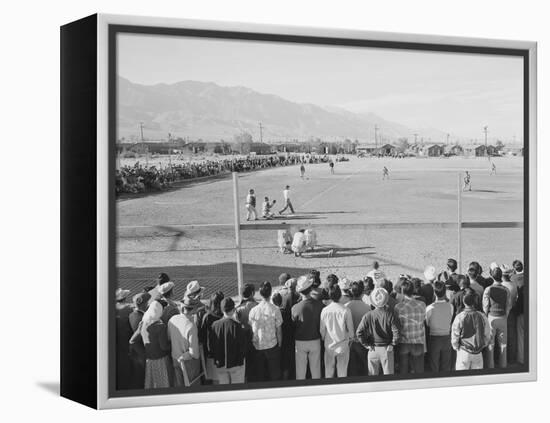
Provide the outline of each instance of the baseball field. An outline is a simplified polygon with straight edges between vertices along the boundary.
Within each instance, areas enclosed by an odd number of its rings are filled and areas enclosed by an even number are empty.
[[[323,279],[330,273],[353,279],[365,276],[374,260],[378,261],[389,278],[394,280],[401,272],[419,276],[428,264],[442,270],[448,257],[457,257],[457,197],[459,172],[469,171],[471,175],[471,191],[462,192],[462,221],[479,223],[496,222],[523,222],[523,157],[492,158],[497,170],[496,176],[490,174],[491,162],[486,158],[409,158],[403,159],[350,157],[349,162],[336,162],[334,175],[330,173],[328,163],[306,164],[305,178],[301,179],[298,165],[238,174],[238,199],[244,282],[276,281],[277,276],[284,271],[296,276],[309,269],[318,269]],[[196,279],[207,288],[206,294],[219,289],[230,295],[237,293],[233,184],[231,174],[181,183],[166,191],[116,200],[118,286],[137,292],[152,282],[159,272],[167,272],[176,283],[176,295],[182,295],[186,282]],[[516,258],[523,259],[523,227],[510,228],[462,228],[462,268],[475,259],[487,270],[492,261],[509,264]],[[283,206],[283,188],[290,185],[290,197],[296,211],[294,215],[285,214],[274,219],[246,222],[245,198],[250,187],[256,191],[258,213],[265,195],[276,200],[275,212]],[[318,248],[302,257],[279,253],[277,246],[277,230],[287,224],[292,232],[312,227],[317,233]],[[382,180],[382,169],[385,165],[389,170],[390,180]],[[329,258],[329,250],[336,252]]]

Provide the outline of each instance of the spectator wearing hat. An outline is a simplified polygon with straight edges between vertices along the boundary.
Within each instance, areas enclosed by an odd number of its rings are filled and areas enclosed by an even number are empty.
[[[494,283],[485,289],[482,301],[483,311],[487,316],[492,330],[491,335],[492,339],[487,349],[487,368],[494,368],[495,364],[495,347],[498,346],[499,368],[505,368],[507,364],[507,317],[512,305],[510,291],[502,285],[502,270],[497,266],[493,266],[490,273]]]
[[[368,364],[368,373],[371,375],[378,375],[381,368],[384,375],[394,373],[394,347],[399,343],[401,326],[399,319],[396,314],[387,307],[388,301],[390,297],[387,291],[383,288],[375,288],[371,294],[371,302],[375,309],[369,311],[364,315],[359,324],[356,331],[357,336],[362,345],[368,350],[367,362]]]
[[[411,370],[416,374],[421,374],[424,370],[425,325],[424,327],[426,308],[424,303],[413,298],[414,291],[414,287],[411,281],[406,280],[402,283],[401,288],[403,296],[403,301],[395,305],[395,311],[399,318],[401,325],[401,335],[399,349],[399,368],[401,374],[408,374]]]
[[[157,277],[155,281],[155,286],[151,287],[146,287],[147,291],[150,295],[151,297],[149,301],[149,305],[152,301],[154,301],[161,297],[161,295],[159,292],[159,287],[164,284],[170,281],[170,277],[165,273],[160,273]]]
[[[241,299],[239,304],[236,308],[235,316],[244,328],[247,342],[246,355],[246,365],[245,374],[247,382],[252,382],[256,380],[255,375],[255,349],[252,343],[252,329],[249,322],[249,314],[252,309],[258,305],[258,302],[254,299],[255,287],[253,284],[249,283],[244,285],[241,295]]]
[[[516,309],[518,294],[518,289],[516,283],[511,280],[513,272],[513,268],[503,265],[502,268],[502,285],[508,289],[510,293],[511,303],[511,309],[507,318],[507,333],[508,337],[507,348],[507,357],[508,363],[515,363],[517,360],[517,316]]]
[[[244,383],[245,377],[246,336],[244,328],[236,318],[235,313],[235,303],[231,297],[222,299],[221,308],[223,312],[223,317],[213,323],[212,329],[209,333],[209,341],[220,384],[229,384]]]
[[[129,346],[130,361],[132,366],[132,384],[131,389],[144,389],[145,367],[145,348],[140,337],[139,341]],[[136,294],[133,298],[134,309],[129,316],[129,322],[132,333],[135,333],[138,329],[144,314],[147,309],[150,296],[148,293],[143,292]]]
[[[491,328],[487,317],[482,312],[474,310],[474,306],[476,299],[474,293],[470,291],[463,296],[464,310],[458,314],[453,322],[451,332],[451,344],[453,349],[457,352],[456,365],[455,367],[457,371],[475,369],[483,369],[483,359],[482,350],[490,344],[491,340]]]
[[[196,279],[188,283],[186,287],[182,301],[187,297],[201,301],[202,296],[203,292],[203,288]],[[201,305],[196,313],[194,313],[193,318],[198,329],[200,334],[202,322],[203,318],[206,313],[205,307]]]
[[[291,312],[293,306],[300,301],[300,294],[296,292],[297,280],[286,273],[279,276],[279,283],[285,287],[281,291],[281,302],[280,309],[283,320],[282,329],[283,336],[281,349],[282,377],[284,380],[295,379],[295,343],[294,330]]]
[[[165,304],[163,311],[162,321],[167,324],[171,317],[175,315],[180,314],[181,310],[181,303],[177,302],[172,299],[173,295],[174,283],[170,281],[163,284],[158,287],[158,293],[161,299]]]
[[[516,316],[517,350],[517,363],[524,364],[524,342],[525,338],[524,323],[524,305],[525,297],[524,290],[526,289],[527,281],[524,277],[524,268],[523,263],[519,260],[514,260],[512,266],[515,272],[510,276],[511,281],[516,285],[518,292],[514,313]]]
[[[287,316],[289,321],[291,321],[291,309],[293,305],[300,301],[300,294],[296,290],[297,282],[297,278],[292,278],[288,273],[284,273],[279,276],[279,283],[282,287],[280,291],[282,298],[281,311],[283,314],[283,321]]]
[[[223,292],[218,291],[211,295],[207,313],[203,316],[199,331],[199,337],[201,345],[202,345],[206,360],[206,370],[208,377],[212,382],[214,384],[218,384],[216,368],[214,361],[213,354],[210,347],[209,342],[210,337],[209,336],[213,323],[223,317],[223,314],[221,310],[221,303],[224,298]]]
[[[349,345],[354,336],[352,315],[350,310],[340,303],[342,294],[339,286],[334,284],[329,290],[330,304],[322,310],[320,318],[320,331],[321,337],[324,341],[325,350],[324,354],[325,370],[325,378],[331,378],[335,376],[340,377],[346,377],[349,360]]]
[[[172,382],[171,370],[173,367],[169,359],[169,354],[171,346],[168,338],[166,326],[161,320],[163,309],[161,303],[157,301],[152,301],[142,319],[139,330],[132,337],[130,343],[137,342],[140,336],[145,347],[145,376],[144,389],[165,388],[171,387]]]
[[[272,291],[271,283],[265,281],[260,288],[259,293],[262,298],[261,302],[250,311],[249,316],[249,320],[252,330],[252,342],[256,352],[255,360],[256,362],[256,375],[259,381],[272,381],[281,379],[281,353],[280,349],[282,341],[282,317],[279,308],[270,302]]]
[[[132,304],[128,303],[127,299],[130,294],[129,290],[118,288],[115,293],[116,301],[115,305],[116,309],[115,315],[116,321],[116,344],[117,348],[116,363],[117,389],[130,389],[132,382],[132,365],[129,356],[129,341],[132,335],[131,327],[129,321],[129,316],[133,310]]]
[[[434,283],[437,279],[436,270],[434,266],[427,266],[424,272],[425,281],[420,288],[420,294],[425,300],[427,305],[433,304],[434,300]]]
[[[340,303],[344,305],[348,303],[351,299],[351,294],[350,290],[351,286],[351,282],[348,278],[343,278],[338,281],[338,285],[341,289],[342,295],[340,299]]]
[[[434,282],[434,289],[436,300],[426,308],[426,326],[428,330],[428,359],[432,373],[442,371],[447,372],[451,370],[451,350],[452,352],[450,332],[453,313],[453,307],[447,300],[446,294],[447,290],[446,285],[440,281]]]
[[[202,295],[203,289],[200,285],[198,281],[194,280],[194,281],[189,282],[186,287],[186,290],[184,294],[184,298],[188,297],[192,299],[200,300]]]
[[[185,366],[190,380],[194,380],[200,372],[200,359],[198,331],[197,327],[192,316],[200,309],[202,303],[198,300],[186,296],[182,304],[182,314],[177,314],[171,317],[167,325],[167,334],[171,344],[171,354],[175,377],[174,378],[174,386],[179,387],[184,386],[184,380],[181,366]]]
[[[308,365],[312,379],[319,379],[321,376],[321,347],[320,318],[322,310],[324,306],[322,302],[311,297],[314,278],[310,275],[305,275],[298,278],[296,291],[301,295],[302,300],[293,306],[291,310],[291,316],[294,327],[295,349],[295,363],[296,379],[301,380],[305,379]]]

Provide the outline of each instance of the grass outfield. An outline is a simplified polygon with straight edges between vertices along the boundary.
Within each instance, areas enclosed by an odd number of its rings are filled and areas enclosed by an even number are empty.
[[[420,275],[427,264],[443,267],[446,259],[457,255],[457,230],[453,227],[409,226],[405,228],[379,228],[345,226],[352,224],[457,222],[457,173],[466,170],[472,174],[472,191],[462,193],[462,221],[523,221],[523,159],[517,157],[493,159],[497,167],[497,175],[489,176],[490,162],[485,158],[415,159],[395,159],[353,158],[348,162],[336,163],[335,174],[331,175],[327,164],[306,165],[306,178],[301,180],[298,166],[271,169],[239,175],[239,191],[241,222],[246,224],[246,230],[241,230],[245,282],[274,281],[279,274],[288,270],[293,276],[313,267],[319,269],[324,277],[330,273],[355,278],[364,276],[373,260],[378,260],[391,280],[403,272]],[[161,271],[165,271],[175,280],[181,282],[197,279],[211,291],[218,289],[230,294],[236,294],[235,242],[232,183],[230,176],[183,183],[170,191],[117,201],[117,264],[119,271],[119,285],[136,292],[146,285]],[[493,261],[509,263],[516,258],[523,258],[523,229],[463,229],[463,264],[476,259],[485,269]],[[276,225],[284,222],[291,225],[293,231],[315,223],[318,236],[319,249],[300,258],[278,253],[276,246]],[[255,188],[259,211],[264,195],[277,200],[276,211],[283,204],[282,191],[286,184],[291,185],[291,198],[296,210],[294,217],[286,215],[271,221],[245,222],[245,198],[248,188]],[[381,180],[383,165],[390,169],[390,180]],[[335,257],[327,257],[327,251],[332,248],[338,249]],[[177,287],[176,296],[182,288]]]

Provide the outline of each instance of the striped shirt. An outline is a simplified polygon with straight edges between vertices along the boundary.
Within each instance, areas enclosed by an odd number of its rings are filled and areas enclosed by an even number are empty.
[[[400,343],[413,344],[425,344],[425,328],[424,323],[426,315],[426,305],[422,302],[409,297],[405,297],[404,301],[395,305],[395,311],[399,317],[402,329]]]

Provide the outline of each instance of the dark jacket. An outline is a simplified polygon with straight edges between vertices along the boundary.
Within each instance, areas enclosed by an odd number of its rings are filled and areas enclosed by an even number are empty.
[[[147,330],[150,342],[144,344],[145,348],[145,358],[153,360],[159,359],[169,355],[171,345],[167,335],[167,326],[161,321],[157,321],[149,326],[146,330]]]
[[[212,354],[210,350],[209,339],[209,334],[211,330],[213,323],[222,318],[223,317],[212,312],[207,312],[209,313],[205,314],[202,320],[202,323],[198,332],[199,338],[199,342],[203,345],[206,357],[209,358],[213,358]]]
[[[492,285],[493,281],[491,278],[486,278],[481,275],[478,275],[476,278],[476,282],[478,282],[484,289],[491,285]]]
[[[515,304],[513,308],[513,312],[518,315],[524,313],[525,288],[526,282],[525,284],[524,273],[517,274],[513,274],[511,277],[511,281],[517,285],[518,289],[518,296]]]
[[[322,301],[309,297],[294,305],[291,310],[292,320],[294,324],[294,330],[295,340],[300,341],[309,341],[319,339],[321,338],[320,331],[320,318],[321,312],[324,307]]]
[[[500,283],[494,283],[494,284],[486,288],[482,302],[485,313],[492,316],[504,316],[508,313],[510,305],[510,293],[508,289]]]
[[[461,349],[471,354],[479,354],[489,344],[491,336],[491,328],[486,316],[482,313],[467,307],[464,311],[457,315],[451,329],[451,343],[453,348],[457,351]]]
[[[245,357],[247,345],[245,331],[241,324],[231,318],[225,317],[214,322],[209,333],[209,338],[210,352],[216,366],[230,368],[243,365]]]
[[[363,317],[357,329],[356,334],[362,345],[366,347],[379,346],[396,345],[399,341],[401,329],[400,321],[394,312],[390,311],[387,307],[376,309],[366,313]]]
[[[452,320],[454,321],[455,317],[465,309],[465,306],[463,300],[465,294],[465,290],[461,290],[453,294],[451,298],[450,302],[453,307],[453,315]],[[475,301],[473,309],[477,311],[482,311],[481,297],[474,291],[475,297]]]
[[[460,275],[456,273],[449,274],[449,278],[445,283],[447,290],[452,292],[453,293],[458,292],[460,289],[458,282],[459,281],[459,277]]]
[[[426,305],[429,305],[434,302],[434,288],[432,283],[425,283],[421,286],[420,290],[420,294],[425,300]]]

